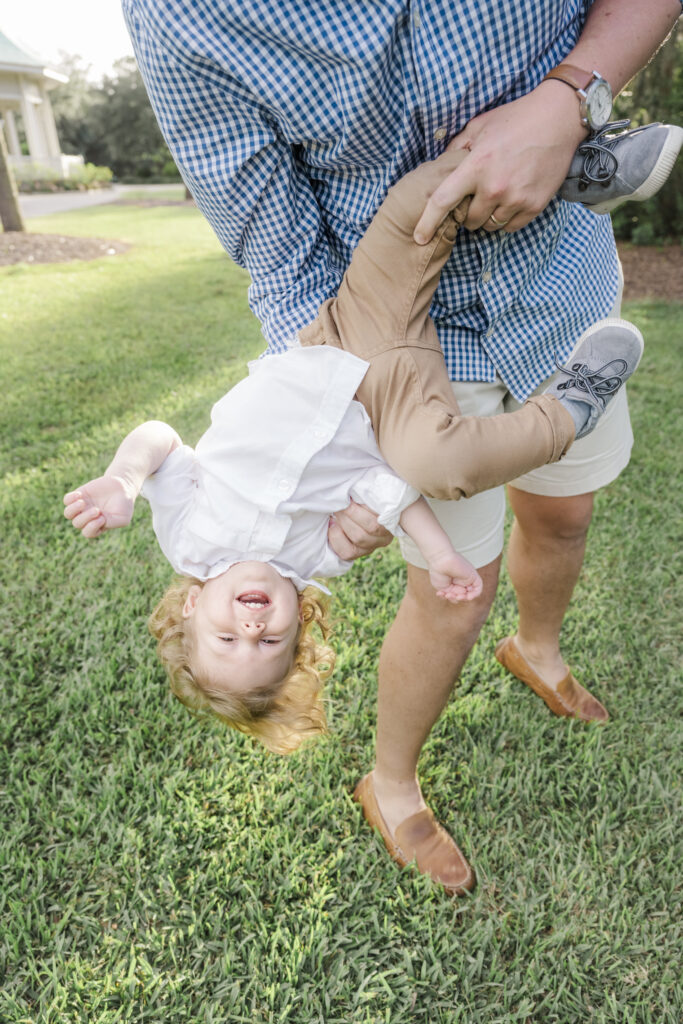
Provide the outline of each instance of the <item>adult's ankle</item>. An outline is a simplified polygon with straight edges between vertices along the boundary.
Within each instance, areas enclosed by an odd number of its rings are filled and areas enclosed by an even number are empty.
[[[376,793],[381,791],[386,797],[399,798],[403,795],[407,796],[420,791],[420,787],[416,774],[405,776],[399,776],[395,773],[375,765],[372,773],[373,786]]]
[[[520,654],[539,675],[547,685],[554,687],[567,675],[568,668],[562,656],[559,646],[559,642],[554,640],[540,641],[522,637],[517,633],[514,637],[514,642]]]

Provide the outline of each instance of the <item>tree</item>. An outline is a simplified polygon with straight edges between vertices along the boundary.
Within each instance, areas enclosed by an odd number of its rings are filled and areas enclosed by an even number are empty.
[[[55,121],[62,151],[67,154],[82,154],[87,158],[92,135],[92,128],[89,118],[89,112],[95,100],[99,86],[91,79],[91,65],[84,64],[83,59],[77,55],[69,55],[61,50],[59,68],[62,73],[68,76],[68,82],[59,85],[50,94]]]
[[[640,72],[616,101],[615,108],[616,116],[630,118],[634,126],[656,121],[679,125],[683,123],[683,27],[678,22],[668,39],[645,69]],[[646,244],[667,239],[680,239],[683,235],[683,158],[679,158],[666,184],[655,197],[642,204],[626,204],[613,215],[615,234],[620,238]]]
[[[0,126],[0,220],[4,231],[25,231],[19,204],[16,186],[10,165],[3,131]]]
[[[61,66],[69,78],[69,82],[55,89],[52,95],[59,136],[66,151],[82,153],[87,162],[110,167],[117,177],[150,180],[162,178],[176,180],[179,176],[159,129],[134,58],[124,58],[116,62],[110,75],[105,76],[100,84],[91,83],[88,68],[83,66],[81,58],[65,56]]]
[[[124,58],[116,62],[111,76],[106,76],[103,80],[98,99],[90,113],[100,129],[98,137],[91,147],[89,158],[93,163],[109,165],[119,177],[153,178],[162,176],[169,170],[177,177],[170,154],[159,129],[140,74],[133,58]]]

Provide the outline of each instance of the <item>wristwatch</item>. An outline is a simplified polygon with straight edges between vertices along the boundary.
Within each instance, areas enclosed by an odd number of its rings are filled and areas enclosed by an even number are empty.
[[[596,71],[589,72],[568,63],[562,63],[546,74],[544,80],[555,79],[563,82],[576,91],[579,98],[579,111],[582,124],[592,131],[600,130],[608,122],[612,109],[612,91],[608,82]]]

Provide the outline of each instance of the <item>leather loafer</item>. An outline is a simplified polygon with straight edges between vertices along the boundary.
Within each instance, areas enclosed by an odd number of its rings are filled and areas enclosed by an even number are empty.
[[[553,688],[547,685],[522,656],[513,637],[509,636],[499,641],[495,649],[495,657],[510,672],[542,698],[551,711],[558,715],[575,718],[585,721],[606,722],[610,716],[604,706],[587,691],[570,673]]]
[[[378,830],[392,859],[402,868],[415,861],[418,871],[443,886],[450,895],[461,895],[473,889],[476,881],[474,871],[448,832],[438,823],[429,809],[425,809],[405,819],[392,835],[382,815],[376,800],[371,772],[358,783],[354,793],[354,800],[360,804],[365,818],[370,825]]]

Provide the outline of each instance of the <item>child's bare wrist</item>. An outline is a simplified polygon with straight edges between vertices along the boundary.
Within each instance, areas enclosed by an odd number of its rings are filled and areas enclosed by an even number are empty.
[[[133,476],[116,470],[111,467],[104,474],[112,479],[117,481],[121,486],[125,497],[134,502],[137,498],[140,492],[142,484],[137,481]]]
[[[442,547],[429,553],[425,553],[424,557],[430,566],[438,566],[442,561],[451,557],[453,553],[453,550],[451,546],[445,546],[447,547]]]

